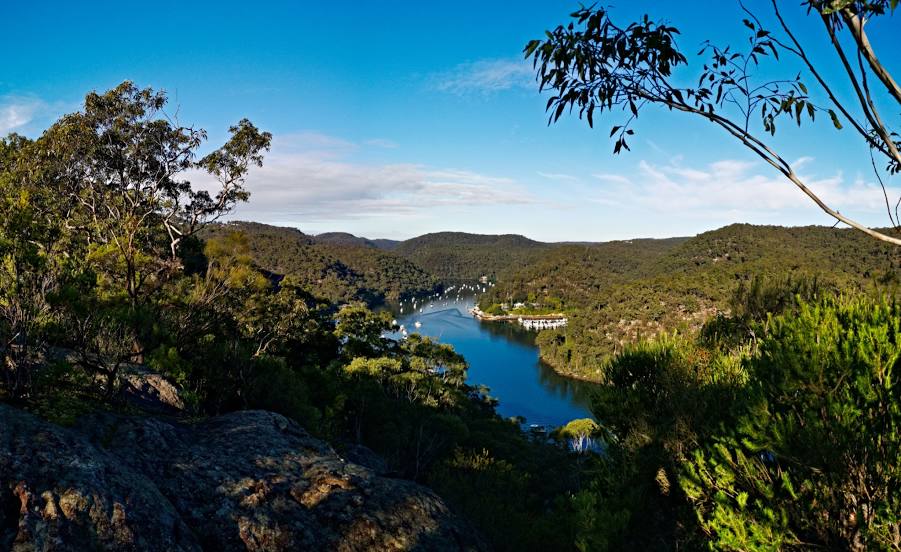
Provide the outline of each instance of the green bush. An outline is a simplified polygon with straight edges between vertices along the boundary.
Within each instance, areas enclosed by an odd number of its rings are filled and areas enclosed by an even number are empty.
[[[760,343],[760,352],[747,363],[752,380],[747,399],[736,406],[737,420],[709,442],[698,448],[684,467],[680,482],[695,508],[702,528],[718,549],[767,550],[794,543],[846,549],[896,549],[901,538],[901,384],[901,307],[887,300],[846,299],[801,306],[795,315],[773,318],[769,334]]]

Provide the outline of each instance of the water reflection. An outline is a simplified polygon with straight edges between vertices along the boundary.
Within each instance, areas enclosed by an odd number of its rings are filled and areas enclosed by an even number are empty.
[[[529,423],[545,425],[561,425],[573,419],[590,417],[590,395],[593,384],[561,377],[540,360],[534,334],[514,324],[493,322],[483,323],[473,318],[468,311],[474,304],[474,296],[453,295],[417,301],[415,309],[408,300],[401,315],[397,304],[393,309],[398,321],[408,333],[418,332],[452,345],[470,364],[468,383],[475,385],[483,384],[490,388],[490,395],[499,400],[498,411],[503,416],[522,416]]]

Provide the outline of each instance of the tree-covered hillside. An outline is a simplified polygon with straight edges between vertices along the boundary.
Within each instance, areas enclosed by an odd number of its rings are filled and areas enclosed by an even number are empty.
[[[568,311],[570,322],[565,329],[544,331],[538,338],[543,357],[561,373],[599,380],[603,363],[627,344],[665,332],[696,329],[719,312],[730,312],[737,288],[741,293],[764,281],[814,281],[820,290],[863,290],[894,285],[901,273],[901,254],[896,249],[849,230],[820,227],[791,228],[735,224],[688,239],[642,240],[548,249],[538,261],[507,277],[480,300],[483,310],[500,303],[527,302],[544,309]]]
[[[449,346],[414,333],[401,341],[385,336],[399,329],[388,312],[373,312],[352,298],[374,299],[434,287],[436,280],[407,260],[379,249],[318,244],[296,230],[249,223],[215,224],[251,193],[243,186],[248,167],[261,164],[272,137],[244,119],[229,129],[231,138],[202,158],[197,154],[206,132],[177,125],[162,113],[166,94],[125,83],[105,93],[89,93],[82,110],[62,117],[35,140],[16,135],[0,138],[0,415],[0,549],[147,550],[198,548],[147,544],[153,531],[223,549],[295,550],[324,537],[352,549],[383,549],[388,545],[355,546],[348,538],[348,530],[394,547],[443,548],[434,520],[447,517],[448,505],[401,478],[428,484],[476,526],[493,548],[504,550],[566,550],[576,529],[568,498],[580,488],[581,464],[566,448],[530,438],[515,420],[501,419],[484,389],[469,385],[467,361]],[[233,418],[253,445],[241,446],[233,430],[216,440],[214,428],[184,442],[210,452],[186,452],[194,469],[210,460],[217,467],[191,479],[191,497],[216,496],[174,513],[167,492],[185,493],[185,486],[169,486],[180,464],[178,438],[144,439],[160,457],[161,478],[152,482],[131,475],[155,472],[156,460],[144,464],[136,447],[127,446],[121,417],[140,413],[157,432],[156,415],[181,417],[194,428],[202,418],[244,409],[278,411],[304,427],[264,412]],[[51,424],[77,425],[98,436],[94,415],[112,420],[95,447],[78,434],[53,428]],[[392,536],[383,529],[385,516],[397,518],[407,511],[422,513],[403,518],[404,533],[428,535],[428,541]],[[377,472],[391,475],[392,484],[373,486],[364,500],[347,492]],[[221,182],[218,191],[195,190],[185,177],[200,169]],[[308,454],[332,458],[326,471],[302,459]],[[482,538],[469,528],[449,546]],[[145,514],[159,512],[169,525],[154,527]],[[358,515],[364,502],[379,520]],[[311,446],[308,433],[330,443]],[[210,421],[221,429],[230,417]],[[263,421],[256,433],[251,418]],[[24,409],[48,420],[38,422]],[[106,450],[123,450],[118,459]]]
[[[352,245],[369,247],[392,251],[402,242],[398,240],[386,239],[381,238],[373,239],[358,236],[345,232],[328,232],[311,236],[312,240],[318,243],[338,245]]]
[[[484,275],[493,279],[503,277],[537,260],[551,245],[531,240],[520,235],[485,235],[456,232],[441,232],[423,235],[401,243],[393,250],[443,280],[474,280]]]
[[[209,238],[239,231],[246,236],[254,261],[260,268],[282,275],[290,276],[303,288],[317,296],[338,303],[361,299],[371,305],[412,295],[428,293],[439,285],[435,278],[408,260],[393,253],[365,245],[358,245],[354,236],[345,234],[354,240],[335,240],[309,236],[293,228],[278,227],[252,222],[234,222],[226,224],[212,225],[204,229],[204,236]]]
[[[588,244],[558,245],[543,251],[536,260],[502,278],[494,290],[482,298],[482,308],[489,311],[491,304],[521,302],[540,305],[554,311],[568,311],[590,302],[597,292],[615,283],[629,281],[649,272],[664,255],[683,242],[685,238],[656,239],[644,239]]]
[[[325,244],[350,246],[371,247],[378,247],[378,245],[373,241],[363,237],[359,237],[349,233],[343,232],[329,232],[310,236],[313,242]]]

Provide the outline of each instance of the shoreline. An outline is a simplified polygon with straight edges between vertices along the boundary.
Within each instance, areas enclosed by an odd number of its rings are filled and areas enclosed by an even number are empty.
[[[603,385],[603,381],[600,377],[594,378],[588,376],[567,371],[564,371],[551,360],[542,353],[540,345],[538,347],[540,360],[553,370],[558,375],[562,377],[588,383],[599,385]]]
[[[477,305],[468,311],[477,319],[481,321],[504,321],[533,320],[562,320],[566,319],[566,315],[562,313],[555,313],[536,315],[521,314],[501,315],[493,315],[483,312]]]
[[[485,313],[476,305],[468,311],[478,320],[488,322],[516,322],[520,320],[558,320],[565,319],[566,315],[562,313],[555,313],[539,315],[493,315]],[[550,359],[543,354],[540,346],[536,345],[538,347],[539,359],[545,364],[552,369],[555,374],[565,378],[583,382],[602,385],[602,376],[591,377],[586,375],[564,370]]]

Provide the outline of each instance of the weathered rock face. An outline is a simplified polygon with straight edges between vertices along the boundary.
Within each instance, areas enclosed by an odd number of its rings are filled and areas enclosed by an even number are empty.
[[[184,412],[185,406],[177,388],[162,376],[144,369],[139,367],[130,367],[122,374],[123,386],[120,393],[125,401],[144,411],[165,414],[176,415]]]
[[[130,550],[200,550],[198,543],[169,501],[150,480],[125,468],[115,456],[93,446],[77,433],[48,424],[24,412],[0,404],[0,550],[28,551],[113,549]]]
[[[82,420],[77,431],[54,427],[20,411],[0,405],[0,550],[13,545],[22,550],[78,550],[99,548],[122,550],[478,550],[486,548],[466,524],[451,514],[435,493],[411,482],[380,477],[367,468],[345,462],[330,448],[281,415],[258,411],[237,412],[190,425],[150,418],[98,415]]]

